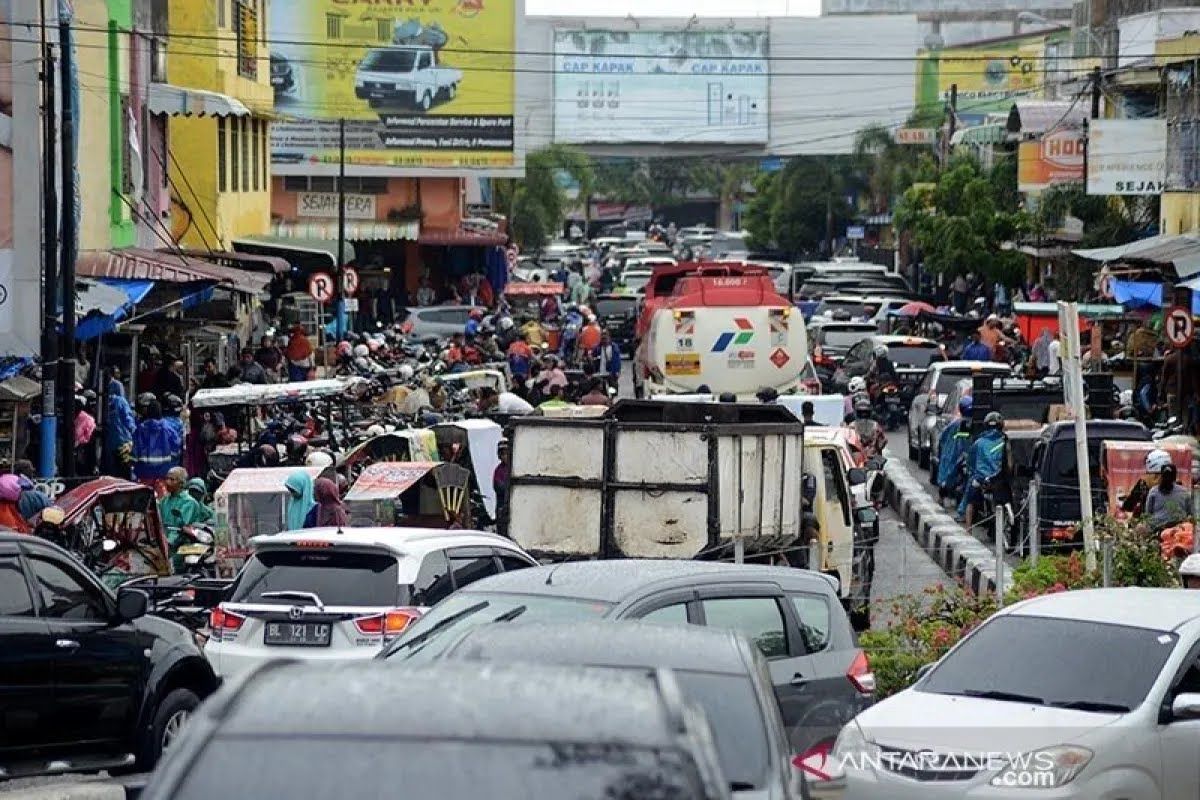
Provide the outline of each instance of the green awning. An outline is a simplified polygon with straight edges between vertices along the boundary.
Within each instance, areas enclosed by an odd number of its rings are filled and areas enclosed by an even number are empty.
[[[338,243],[335,232],[334,239],[289,237],[274,235],[264,235],[235,239],[232,243],[235,251],[285,256],[289,253],[297,253],[327,257],[333,266],[337,263]],[[347,262],[355,261],[356,252],[351,241],[346,241],[344,245],[344,255]]]
[[[420,225],[418,221],[393,222],[352,221],[348,220],[345,225],[345,239],[350,240],[368,241],[389,240],[418,240]],[[336,220],[327,221],[283,222],[274,224],[272,232],[278,238],[331,240],[336,243],[338,236],[338,224]]]
[[[1007,131],[1004,123],[995,122],[962,129],[954,134],[952,145],[973,145],[980,146],[1004,144],[1007,140]]]

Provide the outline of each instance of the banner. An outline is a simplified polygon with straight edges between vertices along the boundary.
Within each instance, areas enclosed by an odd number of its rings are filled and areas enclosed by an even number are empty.
[[[1040,38],[1035,41],[1016,42],[985,49],[971,48],[948,48],[940,52],[938,60],[938,94],[941,101],[946,102],[950,100],[952,86],[957,85],[957,100],[960,114],[977,115],[992,112],[1008,112],[1014,97],[1039,98],[1043,96],[1044,77],[1043,73],[1044,41]]]
[[[374,0],[291,0],[270,3],[271,83],[275,93],[275,112],[281,119],[271,125],[273,172],[280,175],[313,173],[313,163],[336,165],[339,159],[339,119],[346,119],[347,165],[379,168],[500,170],[514,168],[514,0],[423,0],[417,3],[381,3]]]
[[[1089,122],[1087,194],[1098,195],[1158,195],[1164,190],[1166,183],[1167,142],[1167,124],[1165,120],[1142,119],[1138,120],[1120,119],[1106,120],[1099,119]]]
[[[579,30],[555,30],[554,141],[565,143],[732,143],[765,144],[768,139],[768,35],[766,31],[676,31],[670,32]]]
[[[1046,134],[1038,140],[1020,143],[1018,152],[1019,166],[1018,184],[1021,192],[1038,192],[1055,185],[1082,182],[1084,178],[1084,155],[1086,143],[1083,131],[1075,129],[1063,129]]]

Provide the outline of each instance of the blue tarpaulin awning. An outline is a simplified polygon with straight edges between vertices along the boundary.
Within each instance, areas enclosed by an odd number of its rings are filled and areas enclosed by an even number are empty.
[[[77,282],[79,287],[76,296],[76,311],[78,318],[76,333],[76,340],[88,340],[96,338],[115,329],[120,320],[128,316],[137,303],[144,299],[155,286],[155,282],[147,280],[119,279],[92,280],[81,278]]]
[[[1130,309],[1155,308],[1161,308],[1163,304],[1162,295],[1163,287],[1162,283],[1110,280],[1110,287],[1115,301]],[[1200,288],[1200,280],[1193,280],[1184,284],[1193,289],[1192,300],[1192,311],[1194,315],[1200,315],[1200,292],[1194,291]]]

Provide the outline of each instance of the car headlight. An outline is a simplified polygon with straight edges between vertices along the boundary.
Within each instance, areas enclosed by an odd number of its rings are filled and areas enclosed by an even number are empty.
[[[878,761],[880,749],[875,743],[870,741],[856,720],[852,720],[843,727],[838,736],[830,758],[843,769],[868,769],[868,765]]]
[[[991,786],[1007,788],[1047,789],[1061,787],[1071,782],[1087,765],[1093,757],[1093,752],[1086,748],[1068,745],[1063,745],[1035,751],[1010,759],[1009,765],[991,780]]]

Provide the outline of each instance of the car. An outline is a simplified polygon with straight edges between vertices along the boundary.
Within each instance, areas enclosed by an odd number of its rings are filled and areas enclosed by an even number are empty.
[[[638,254],[623,258],[616,256],[621,263],[620,268],[622,275],[634,272],[652,272],[656,267],[665,266],[674,266],[678,263],[675,258],[660,256],[649,256],[642,250]]]
[[[638,301],[635,295],[610,294],[598,295],[591,307],[603,328],[609,333],[611,338],[627,353],[632,353],[636,343],[636,327],[638,311]]]
[[[456,306],[448,305],[417,307],[408,307],[405,322],[411,323],[412,327],[409,336],[416,338],[431,337],[444,338],[464,333],[466,323],[472,310],[478,310],[486,314],[488,310],[482,307],[465,305]]]
[[[947,395],[960,379],[983,373],[987,373],[1002,376],[1011,374],[1011,367],[995,362],[961,361],[937,361],[930,363],[915,393],[909,410],[907,432],[909,459],[919,462],[922,467],[928,467],[931,444],[932,422],[929,416],[938,414],[946,405]]]
[[[814,363],[832,374],[840,365],[850,348],[866,338],[877,334],[877,328],[873,323],[862,321],[847,321],[815,317],[807,323],[810,339],[814,345]]]
[[[494,621],[535,621],[638,620],[663,624],[692,624],[734,629],[748,636],[764,652],[787,728],[797,752],[833,738],[832,720],[847,720],[872,701],[876,682],[865,654],[856,647],[850,622],[835,593],[836,579],[810,571],[785,567],[693,561],[618,559],[561,563],[493,576],[451,596],[429,612],[377,657],[405,662],[429,660],[438,656],[460,631]]]
[[[875,359],[875,349],[881,346],[887,348],[888,356],[895,368],[902,387],[915,387],[920,384],[931,363],[946,360],[945,347],[934,340],[920,337],[876,334],[863,340],[849,349],[838,372],[839,384],[843,389],[851,377],[866,377]]]
[[[216,672],[227,678],[266,660],[285,658],[307,661],[370,659],[430,608],[455,591],[489,575],[532,567],[538,563],[510,540],[491,533],[413,528],[316,528],[254,537],[250,541],[252,554],[211,614],[206,652]]]
[[[631,269],[624,271],[621,275],[618,291],[622,291],[628,295],[643,295],[647,285],[653,276],[653,272],[649,269]]]
[[[831,758],[847,772],[847,796],[869,800],[926,800],[932,796],[992,800],[1032,797],[1078,800],[1125,798],[1173,800],[1200,796],[1200,777],[1195,748],[1200,735],[1200,592],[1175,589],[1111,588],[1055,593],[1020,602],[998,611],[933,665],[924,668],[916,684],[868,709],[843,729]]]
[[[668,245],[659,241],[648,239],[639,243],[640,247],[651,256],[673,258],[673,249]]]
[[[52,772],[153,768],[163,752],[172,747],[194,709],[217,688],[217,678],[188,628],[148,614],[148,595],[130,587],[113,592],[70,553],[36,536],[3,532],[0,540],[0,780]]]
[[[713,730],[722,768],[735,796],[763,800],[797,799],[806,796],[802,771],[791,764],[793,758],[765,660],[754,644],[736,632],[688,626],[664,626],[641,623],[576,622],[487,625],[465,631],[443,654],[442,658],[457,660],[597,667],[633,670],[671,669],[683,690],[684,698],[703,709]]]
[[[414,108],[427,113],[439,99],[453,100],[463,77],[463,71],[440,64],[439,52],[428,45],[401,45],[370,49],[358,65],[354,85],[355,97],[368,102],[372,110],[402,106]]]
[[[897,310],[912,302],[912,299],[901,296],[892,297],[850,293],[826,296],[821,301],[814,312],[814,318],[826,317],[833,319],[838,311],[847,314],[849,319],[857,321],[870,321],[877,333],[881,324],[888,319],[888,312]]]
[[[528,800],[532,798],[678,798],[682,800],[726,800],[731,797],[708,722],[701,710],[683,700],[683,691],[670,669],[635,671],[458,662],[404,668],[369,662],[310,665],[272,661],[230,681],[196,714],[188,730],[144,787],[140,800],[205,800],[221,797],[355,798],[434,797],[444,800]]]

